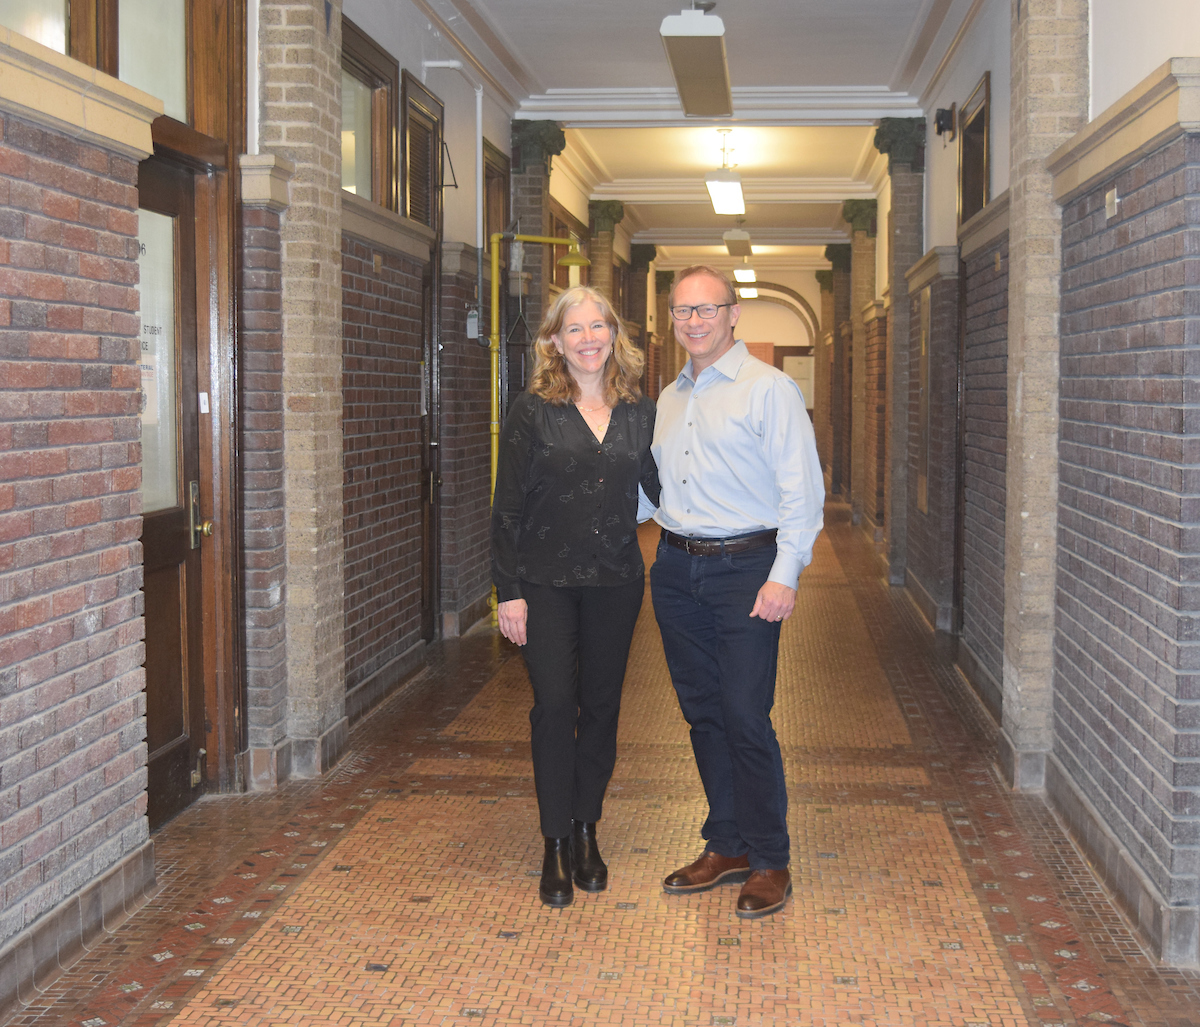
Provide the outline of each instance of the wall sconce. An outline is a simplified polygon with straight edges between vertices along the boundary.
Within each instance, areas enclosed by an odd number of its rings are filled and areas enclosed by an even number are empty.
[[[952,104],[949,109],[942,108],[936,109],[934,120],[935,132],[939,137],[949,133],[949,141],[955,141],[957,129],[956,104]]]

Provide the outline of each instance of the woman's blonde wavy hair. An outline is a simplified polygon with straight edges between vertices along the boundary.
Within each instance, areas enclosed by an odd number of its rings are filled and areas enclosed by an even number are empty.
[[[562,355],[558,351],[551,336],[561,333],[569,308],[590,300],[598,305],[611,331],[613,348],[605,367],[605,400],[610,406],[619,401],[636,403],[641,395],[639,382],[644,364],[644,354],[632,342],[608,298],[602,293],[587,286],[576,286],[561,293],[545,316],[534,344],[535,363],[528,391],[552,405],[562,406],[579,399],[580,391]]]

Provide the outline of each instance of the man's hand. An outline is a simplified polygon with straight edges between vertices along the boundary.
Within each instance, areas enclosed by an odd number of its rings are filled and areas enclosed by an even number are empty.
[[[783,621],[789,618],[795,608],[796,590],[787,586],[768,580],[759,590],[754,607],[748,616],[770,621]]]
[[[504,637],[520,646],[526,645],[527,603],[523,598],[509,601],[500,602],[497,607],[498,624]]]

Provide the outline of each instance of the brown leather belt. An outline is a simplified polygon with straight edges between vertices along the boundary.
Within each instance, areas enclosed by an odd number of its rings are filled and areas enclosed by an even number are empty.
[[[718,539],[708,538],[698,539],[677,535],[662,528],[662,538],[669,545],[685,551],[690,555],[709,556],[727,554],[735,554],[774,544],[776,540],[777,533],[776,529],[727,539]]]

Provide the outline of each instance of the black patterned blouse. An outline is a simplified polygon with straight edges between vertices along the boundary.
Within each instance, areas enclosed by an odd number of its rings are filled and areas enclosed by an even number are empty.
[[[644,570],[637,535],[638,484],[656,505],[659,498],[658,472],[649,450],[654,428],[655,404],[644,396],[636,404],[618,403],[603,441],[599,443],[575,405],[553,406],[525,391],[513,402],[500,437],[496,489],[492,512],[492,575],[500,602],[522,598],[521,581],[554,586],[612,586],[635,580]]]

